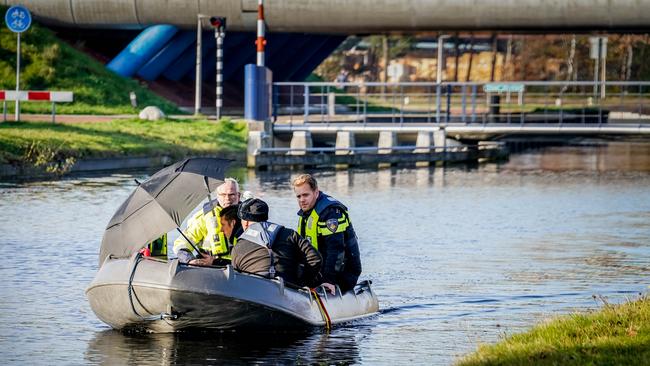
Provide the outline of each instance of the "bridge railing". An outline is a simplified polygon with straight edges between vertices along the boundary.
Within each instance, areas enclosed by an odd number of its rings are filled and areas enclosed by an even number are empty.
[[[650,122],[650,82],[630,82],[612,81],[604,83],[584,82],[446,82],[442,83],[416,82],[389,83],[371,82],[364,83],[308,82],[274,82],[273,93],[273,114],[275,123],[394,123],[399,124],[413,122],[440,124],[453,123],[476,124],[550,123],[561,124],[600,124],[610,122]]]

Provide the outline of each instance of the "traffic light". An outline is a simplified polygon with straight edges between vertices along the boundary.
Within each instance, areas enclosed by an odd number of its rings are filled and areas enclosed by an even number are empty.
[[[226,18],[224,17],[211,17],[210,19],[210,23],[214,28],[220,32],[224,32],[226,27]]]

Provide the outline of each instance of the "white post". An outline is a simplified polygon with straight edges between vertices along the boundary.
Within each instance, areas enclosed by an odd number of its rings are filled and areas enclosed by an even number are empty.
[[[597,95],[598,91],[599,69],[599,62],[601,53],[602,41],[600,37],[599,38],[598,36],[596,45],[597,49],[597,54],[599,55],[595,58],[594,69],[594,87],[593,89],[594,99]]]
[[[202,67],[201,62],[202,54],[201,56],[202,40],[202,19],[204,16],[200,14],[197,14],[197,38],[196,61],[196,69],[195,92],[195,110],[194,114],[197,115],[200,113],[201,103],[201,87]]]
[[[16,95],[18,96],[20,89],[20,67],[21,45],[21,33],[17,33],[17,45],[16,78]],[[15,120],[17,123],[20,119],[20,102],[17,96],[15,103]]]
[[[600,89],[601,95],[601,99],[606,99],[606,65],[607,49],[608,37],[601,37],[601,44],[599,57],[603,58],[602,59],[601,64],[601,85]]]

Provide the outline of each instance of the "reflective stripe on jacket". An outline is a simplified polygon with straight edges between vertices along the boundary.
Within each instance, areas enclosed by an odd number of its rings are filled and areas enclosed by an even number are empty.
[[[221,229],[220,216],[222,208],[218,205],[211,203],[205,205],[203,209],[195,214],[188,222],[188,226],[184,232],[185,235],[196,244],[198,248],[202,249],[212,255],[217,255],[221,258],[230,259],[230,252],[227,239]],[[183,236],[179,236],[174,242],[174,251],[176,254],[183,249],[194,252]],[[236,243],[235,239],[232,245]]]

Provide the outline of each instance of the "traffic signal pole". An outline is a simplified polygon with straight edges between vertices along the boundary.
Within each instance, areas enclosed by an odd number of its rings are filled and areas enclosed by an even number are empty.
[[[257,38],[256,42],[257,58],[257,66],[265,66],[265,47],[266,43],[265,36],[265,28],[264,11],[263,0],[258,0],[258,7],[257,30]]]
[[[210,17],[210,23],[214,28],[216,43],[216,85],[215,112],[217,122],[221,117],[221,111],[223,104],[222,100],[223,88],[222,84],[223,80],[222,78],[223,60],[223,41],[225,37],[226,17]]]
[[[223,90],[222,85],[222,65],[223,49],[222,51],[223,43],[223,37],[216,28],[215,30],[216,44],[216,109],[216,118],[218,121],[221,117],[222,99],[222,94]]]

